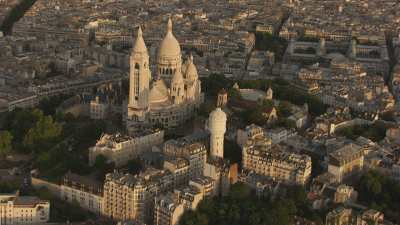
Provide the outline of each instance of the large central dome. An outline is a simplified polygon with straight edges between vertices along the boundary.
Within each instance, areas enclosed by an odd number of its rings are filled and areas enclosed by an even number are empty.
[[[175,37],[174,36],[172,30],[172,22],[170,18],[168,21],[168,27],[166,36],[165,36],[160,45],[158,53],[158,58],[161,59],[170,58],[174,58],[174,59],[181,56],[181,49],[179,43]]]

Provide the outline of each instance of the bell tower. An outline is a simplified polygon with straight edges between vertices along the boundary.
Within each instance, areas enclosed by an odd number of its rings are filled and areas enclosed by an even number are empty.
[[[149,85],[151,74],[149,67],[149,57],[146,45],[143,38],[142,33],[141,27],[139,27],[136,40],[130,58],[130,82],[129,91],[128,114],[128,119],[134,122],[145,121],[145,115],[148,109],[149,103]]]

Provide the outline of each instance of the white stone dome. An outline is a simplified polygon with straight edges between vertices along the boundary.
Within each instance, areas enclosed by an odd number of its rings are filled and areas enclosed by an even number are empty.
[[[183,77],[181,71],[179,70],[177,70],[173,76],[172,79],[171,83],[174,84],[179,84],[184,83]]]
[[[210,122],[213,121],[226,121],[227,119],[226,113],[220,108],[219,107],[217,108],[213,111],[210,114],[209,118]]]
[[[158,56],[159,59],[168,58],[166,59],[171,59],[171,58],[175,59],[181,56],[181,50],[180,45],[176,38],[174,36],[172,30],[172,23],[171,19],[169,19],[168,24],[168,28],[166,36],[164,38],[161,43],[159,47]]]
[[[154,82],[149,94],[149,102],[152,103],[157,103],[164,102],[168,100],[168,90],[165,84],[162,79],[158,79],[158,80]]]
[[[189,60],[186,70],[186,78],[190,80],[194,80],[198,79],[198,72],[196,67],[193,62],[193,56],[191,56],[190,55]]]
[[[216,132],[220,132],[224,133],[226,129],[226,124],[227,118],[226,113],[219,107],[212,111],[209,116],[208,127],[211,133]]]

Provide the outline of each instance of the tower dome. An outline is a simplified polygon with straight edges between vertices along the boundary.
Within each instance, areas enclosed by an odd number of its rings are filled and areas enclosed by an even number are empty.
[[[143,53],[147,54],[147,48],[145,44],[145,42],[143,38],[143,35],[142,30],[140,25],[137,32],[137,37],[135,41],[135,43],[132,51],[135,53]]]
[[[196,80],[197,78],[198,80],[198,72],[196,66],[195,66],[193,61],[193,57],[194,56],[190,55],[188,61],[188,63],[186,71],[186,78],[192,81]]]
[[[209,118],[209,129],[210,131],[223,130],[225,133],[226,128],[226,124],[227,118],[226,113],[219,107],[210,113]]]
[[[172,79],[171,83],[174,84],[181,84],[181,83],[183,84],[184,82],[182,74],[180,71],[176,71],[172,78]]]
[[[181,57],[181,49],[179,44],[177,40],[174,36],[172,30],[172,22],[170,17],[168,21],[168,26],[167,33],[161,43],[159,47],[157,61],[157,76],[166,80],[169,85],[172,78],[176,71],[181,71],[182,64]]]
[[[158,53],[158,57],[159,59],[166,58],[166,59],[171,58],[176,58],[181,56],[181,49],[179,43],[173,34],[172,27],[172,21],[169,17],[168,24],[167,33],[160,45]]]

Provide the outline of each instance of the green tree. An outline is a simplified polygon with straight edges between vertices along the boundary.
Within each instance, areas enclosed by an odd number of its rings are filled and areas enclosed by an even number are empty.
[[[37,159],[36,158],[36,163],[40,170],[43,171],[49,170],[53,164],[57,162],[53,162],[51,159],[50,153],[45,151],[43,151],[39,153]]]
[[[127,168],[128,166],[128,171],[132,174],[138,174],[143,168],[142,162],[138,159],[135,159],[128,161]]]
[[[95,160],[94,167],[96,169],[97,175],[97,179],[99,180],[103,180],[106,173],[111,172],[115,167],[114,163],[108,163],[108,159],[103,155],[98,155]]]
[[[245,199],[251,197],[251,193],[252,194],[251,190],[246,184],[238,182],[239,183],[234,184],[231,188],[230,192],[230,196],[235,199]]]
[[[280,61],[282,58],[286,49],[288,44],[286,40],[282,38],[278,37],[275,36],[269,33],[263,32],[265,33],[257,32],[256,35],[256,40],[255,47],[257,50],[268,51],[274,52],[277,60]]]
[[[228,91],[228,102],[231,99],[236,100],[240,100],[242,98],[240,93],[237,89],[233,88],[229,88]]]
[[[25,137],[23,142],[24,146],[31,150],[36,150],[48,147],[51,144],[59,138],[61,134],[62,130],[62,126],[56,122],[55,122],[51,116],[45,116],[39,120],[33,128],[29,129],[29,130]]]
[[[18,144],[22,143],[23,140],[26,134],[43,116],[43,114],[41,110],[36,109],[30,110],[32,109],[17,109],[13,111],[8,113],[7,114],[5,120],[6,121],[4,125],[3,124],[3,129],[8,130],[10,131],[13,137],[13,139],[14,143]]]
[[[201,104],[198,112],[199,115],[204,117],[208,118],[209,115],[211,111],[215,109],[215,105],[214,102],[210,101],[205,101],[205,102]]]
[[[9,193],[13,192],[20,187],[20,183],[16,181],[1,181],[0,179],[0,193]]]
[[[96,157],[94,165],[95,168],[100,170],[104,170],[106,168],[107,164],[107,158],[103,155],[101,154],[97,156]]]
[[[292,110],[292,106],[291,103],[290,103],[286,101],[281,101],[277,109],[279,117],[280,116],[287,117],[291,115]]]
[[[264,99],[262,102],[262,108],[267,109],[271,109],[274,105],[273,101],[271,100]]]
[[[59,105],[68,98],[72,96],[69,95],[57,95],[59,96],[47,97],[45,98],[40,101],[39,104],[38,108],[43,111],[44,114],[47,115],[54,115],[56,114],[56,110]]]
[[[400,223],[400,214],[398,213],[398,209],[400,206],[400,184],[396,181],[376,171],[369,171],[362,176],[357,187],[356,185],[357,190],[360,195],[359,198],[361,202],[370,208],[375,209],[381,211],[385,214],[385,218],[395,223]]]
[[[4,157],[12,151],[12,141],[13,137],[9,131],[0,131],[0,158],[3,157]]]
[[[231,163],[238,163],[240,166],[241,162],[242,156],[242,151],[239,145],[234,141],[229,140],[225,139],[224,142],[224,156],[225,158],[230,160]]]
[[[303,201],[302,207],[307,208],[311,208],[311,203],[307,201],[304,195],[304,189],[295,187],[293,191],[289,190],[293,187],[286,188],[289,194],[285,195],[285,191],[282,191],[281,195],[274,201],[264,198],[257,198],[252,190],[246,185],[242,183],[237,183],[232,186],[229,195],[224,197],[216,197],[212,199],[206,199],[200,202],[196,211],[189,211],[184,213],[180,220],[181,225],[190,225],[194,224],[205,225],[209,224],[230,225],[286,225],[293,224],[295,215],[299,215],[300,210],[295,203],[296,199]]]
[[[224,89],[229,90],[233,85],[233,80],[227,78],[222,74],[211,74],[210,76],[206,78],[202,78],[202,88],[208,96],[215,98],[221,89]]]

